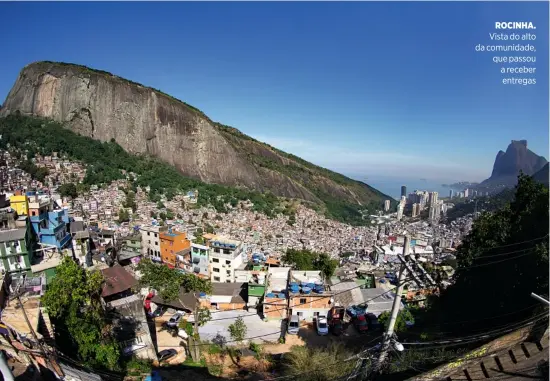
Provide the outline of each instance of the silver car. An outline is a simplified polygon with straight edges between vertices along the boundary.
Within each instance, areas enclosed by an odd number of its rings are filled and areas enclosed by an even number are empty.
[[[298,334],[300,326],[299,316],[297,315],[292,315],[289,320],[287,332],[289,334]]]
[[[319,316],[317,319],[316,326],[318,335],[325,336],[323,335],[328,335],[328,333],[329,333],[327,320],[325,316]]]
[[[167,321],[166,325],[171,328],[175,328],[178,327],[179,322],[181,319],[185,314],[185,313],[186,312],[178,311]]]

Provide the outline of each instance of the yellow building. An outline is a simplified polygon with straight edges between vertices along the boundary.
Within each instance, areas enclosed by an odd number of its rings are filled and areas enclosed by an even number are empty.
[[[28,215],[28,200],[26,195],[16,194],[10,197],[10,206],[15,210],[18,215]]]

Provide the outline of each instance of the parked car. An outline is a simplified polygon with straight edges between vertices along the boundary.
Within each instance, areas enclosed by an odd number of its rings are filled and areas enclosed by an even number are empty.
[[[353,324],[360,333],[366,333],[368,330],[368,324],[367,319],[365,315],[358,315],[353,318]]]
[[[289,320],[288,325],[287,333],[290,334],[298,334],[300,326],[299,316],[295,315],[292,315]]]
[[[177,355],[177,351],[176,350],[171,348],[171,349],[162,350],[162,351],[158,353],[158,358],[160,363],[161,362],[166,361],[176,356]]]
[[[175,328],[177,327],[179,322],[181,319],[185,314],[186,313],[182,311],[178,311],[167,321],[166,325],[171,328]]]
[[[345,311],[344,307],[338,306],[332,308],[329,312],[329,316],[328,320],[329,326],[333,334],[337,336],[341,335],[344,331],[344,327],[343,322]]]
[[[381,331],[383,327],[382,326],[379,322],[377,316],[372,313],[368,313],[366,314],[367,318],[369,327],[370,330],[377,331]]]
[[[166,311],[166,308],[162,306],[158,306],[156,310],[153,312],[151,316],[154,318],[162,316]]]
[[[318,316],[316,323],[317,333],[322,336],[324,335],[328,335],[329,332],[327,320],[325,316]]]

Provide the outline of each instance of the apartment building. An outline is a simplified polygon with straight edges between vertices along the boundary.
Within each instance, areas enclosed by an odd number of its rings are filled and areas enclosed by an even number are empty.
[[[16,191],[14,195],[10,197],[10,205],[15,211],[19,216],[24,215],[28,215],[28,200],[25,194],[24,193],[23,195],[21,191]]]
[[[210,254],[210,278],[212,282],[223,282],[230,283],[235,281],[235,275],[234,271],[237,269],[244,269],[246,265],[244,257],[246,255],[243,243],[242,242],[216,236],[209,240]]]
[[[149,225],[140,227],[141,237],[142,237],[141,244],[142,255],[149,258],[154,261],[158,262],[162,262],[161,256],[161,252],[159,234],[168,230],[168,227],[162,227],[158,225]]]
[[[162,262],[175,267],[178,261],[178,256],[183,258],[190,250],[191,244],[187,237],[186,233],[173,230],[169,227],[168,231],[159,233],[160,246],[161,258]]]
[[[289,315],[299,315],[301,320],[312,321],[318,316],[327,316],[328,312],[333,304],[333,295],[327,288],[323,281],[323,277],[321,271],[291,271],[289,277]]]
[[[0,210],[0,270],[4,273],[17,273],[30,271],[33,257],[34,240],[33,235],[27,222],[27,216],[16,217],[15,213],[7,207]]]
[[[29,199],[28,206],[30,221],[35,234],[37,235],[40,243],[45,246],[54,247],[60,250],[71,247],[71,236],[68,230],[69,216],[67,208],[61,208],[54,202],[46,196],[33,193],[27,194]]]
[[[210,247],[202,245],[195,243],[191,243],[191,254],[192,272],[198,275],[205,277],[210,278],[209,265],[209,257]]]

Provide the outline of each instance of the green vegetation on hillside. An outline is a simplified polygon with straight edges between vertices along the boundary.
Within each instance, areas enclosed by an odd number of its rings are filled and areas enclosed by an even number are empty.
[[[206,183],[183,176],[173,167],[155,158],[147,156],[129,154],[113,140],[109,142],[102,142],[76,134],[63,128],[61,124],[49,120],[18,115],[11,115],[0,120],[0,126],[3,137],[0,143],[0,148],[7,149],[8,146],[27,152],[27,158],[32,159],[36,153],[49,156],[54,152],[64,153],[71,159],[80,161],[87,165],[87,171],[84,186],[108,184],[115,180],[127,178],[126,172],[137,173],[137,179],[133,179],[133,188],[150,186],[150,200],[159,201],[162,194],[170,199],[177,193],[197,189],[199,193],[198,206],[212,205],[218,212],[226,213],[226,204],[237,205],[239,201],[250,200],[254,205],[253,209],[270,217],[285,211],[278,197],[268,191],[263,194],[255,191]],[[367,224],[368,220],[363,220],[363,213],[370,213],[380,208],[380,201],[372,201],[362,206],[329,194],[315,184],[311,184],[310,189],[323,204],[322,209],[329,218],[356,225]],[[254,160],[264,163],[261,165],[296,178],[303,178],[304,168],[299,165],[280,165],[258,154]],[[43,180],[47,172],[35,166],[29,159],[20,166],[38,180]],[[326,170],[322,170],[332,175],[334,181],[341,182],[345,177]],[[352,184],[360,184],[358,189],[369,186],[347,179]],[[310,164],[310,172],[318,168]]]
[[[484,196],[473,199],[464,199],[450,200],[455,206],[447,211],[446,218],[446,222],[449,223],[459,218],[473,213],[477,210],[479,212],[492,212],[500,209],[504,207],[513,199],[515,190],[511,189],[505,189],[497,194],[489,196]]]
[[[1,150],[10,147],[28,151],[27,156],[33,158],[35,153],[50,155],[54,152],[62,152],[72,159],[83,162],[88,166],[84,184],[95,185],[108,184],[115,180],[127,178],[123,171],[136,173],[138,177],[134,184],[141,187],[150,187],[150,195],[152,199],[159,198],[161,194],[171,198],[177,193],[196,189],[199,191],[198,206],[211,205],[219,212],[226,212],[225,204],[248,200],[254,203],[254,210],[272,216],[278,211],[279,199],[268,191],[264,194],[246,190],[205,183],[181,175],[175,168],[154,158],[129,154],[114,141],[102,142],[78,135],[64,128],[58,123],[42,119],[16,115],[0,118]],[[22,168],[29,171],[36,176],[40,169],[29,161],[25,161]]]
[[[454,277],[456,282],[446,289],[430,308],[426,325],[430,330],[458,335],[474,334],[495,329],[529,319],[540,311],[543,305],[530,297],[531,292],[548,296],[549,276],[549,249],[548,242],[549,220],[549,189],[529,177],[520,175],[512,201],[497,211],[482,213],[475,221],[471,231],[457,251],[458,268]]]

